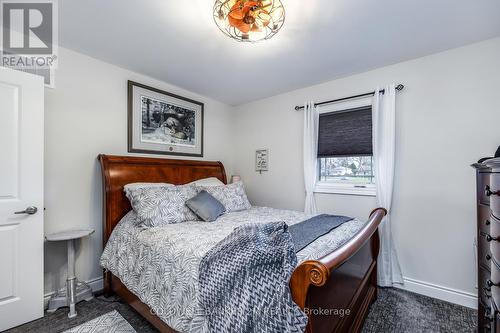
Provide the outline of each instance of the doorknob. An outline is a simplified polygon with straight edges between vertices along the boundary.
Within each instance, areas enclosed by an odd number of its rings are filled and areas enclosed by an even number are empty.
[[[20,211],[13,213],[16,214],[25,214],[32,215],[37,213],[38,209],[37,207],[33,206],[28,206],[24,211]]]

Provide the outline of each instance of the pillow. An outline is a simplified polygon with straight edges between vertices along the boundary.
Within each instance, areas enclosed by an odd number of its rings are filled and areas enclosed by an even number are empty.
[[[234,183],[226,185],[214,186],[200,186],[199,189],[204,190],[210,194],[223,204],[227,212],[232,212],[244,210],[251,208],[251,204],[249,202],[242,183],[243,182],[239,181]]]
[[[194,181],[190,183],[189,184],[189,185],[204,186],[216,186],[225,185],[224,183],[217,178],[215,177],[208,177],[210,178],[206,178]]]
[[[216,220],[219,216],[224,214],[226,208],[219,201],[210,194],[204,190],[203,190],[194,197],[186,201],[186,205],[198,216],[205,222],[212,222]]]
[[[197,194],[197,189],[193,186],[186,185],[176,186],[161,186],[128,188],[126,194],[131,203],[133,209],[136,213],[139,220],[145,225],[151,227],[187,221],[195,221],[200,219],[185,205],[185,201],[193,197]]]

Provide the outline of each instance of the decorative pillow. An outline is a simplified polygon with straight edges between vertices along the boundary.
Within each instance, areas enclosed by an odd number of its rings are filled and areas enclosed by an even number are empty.
[[[210,194],[223,204],[227,212],[232,212],[244,210],[251,208],[251,204],[249,202],[242,183],[243,182],[239,181],[234,183],[226,185],[218,186],[208,186],[198,187],[203,190],[204,190]]]
[[[216,220],[219,216],[224,214],[226,208],[219,201],[210,194],[204,190],[203,190],[194,197],[186,201],[186,205],[199,217],[206,222],[212,222]]]
[[[189,185],[204,186],[218,186],[225,185],[224,183],[217,178],[215,177],[208,177],[210,178],[206,178],[194,181],[190,183],[189,184]]]
[[[195,221],[200,219],[185,205],[185,201],[195,196],[198,193],[196,187],[188,185],[180,186],[162,186],[144,187],[130,188],[126,189],[126,195],[130,201],[133,209],[136,213],[139,220],[145,225],[150,227],[187,221]]]

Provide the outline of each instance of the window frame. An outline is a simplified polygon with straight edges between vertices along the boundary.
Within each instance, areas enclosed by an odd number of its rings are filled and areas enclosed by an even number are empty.
[[[321,167],[319,161],[320,157],[317,158],[318,164],[318,175],[315,186],[314,193],[351,195],[362,196],[376,196],[376,185],[374,184],[339,183],[323,181],[319,181],[320,167]],[[362,107],[372,106],[372,97],[366,97],[353,100],[344,101],[320,107],[319,110],[319,114],[334,112],[343,112],[347,110]]]

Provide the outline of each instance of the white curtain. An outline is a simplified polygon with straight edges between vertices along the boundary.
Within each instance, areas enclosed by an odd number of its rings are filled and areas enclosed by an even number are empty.
[[[306,102],[304,106],[304,122],[303,145],[304,177],[306,195],[304,212],[310,214],[316,213],[317,210],[314,195],[314,188],[316,183],[318,167],[317,161],[318,139],[318,131],[319,115],[317,107],[314,104],[314,102]]]
[[[395,119],[396,115],[395,108],[395,85],[391,84],[385,88],[384,94],[380,94],[378,87],[375,91],[372,108],[373,128],[373,148],[377,203],[378,206],[386,208],[388,212],[387,216],[383,220],[379,228],[380,242],[380,251],[378,259],[378,284],[384,287],[388,287],[403,283],[402,275],[397,255],[392,237],[391,226],[391,207],[393,191],[395,155]]]

